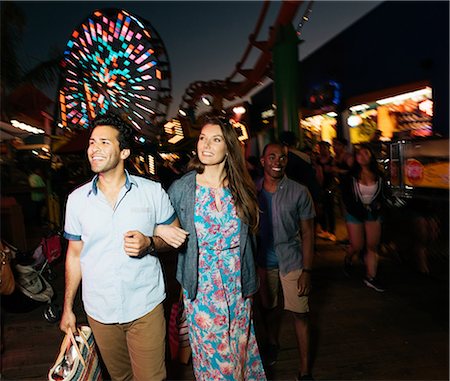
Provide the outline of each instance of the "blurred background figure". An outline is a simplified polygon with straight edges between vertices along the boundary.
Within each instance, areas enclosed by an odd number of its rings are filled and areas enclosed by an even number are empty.
[[[365,285],[379,292],[383,292],[384,288],[377,277],[378,263],[378,247],[380,243],[382,227],[382,216],[385,205],[385,183],[382,174],[375,157],[368,144],[362,144],[355,148],[354,155],[355,162],[353,168],[342,184],[343,198],[346,213],[345,218],[349,235],[350,245],[344,260],[344,268],[347,275],[351,275],[353,256],[360,256],[364,249],[364,260],[366,271],[364,281]]]
[[[383,143],[381,140],[382,135],[382,131],[377,129],[378,130],[375,130],[370,139],[369,144],[370,142],[370,147],[373,153],[377,159],[379,159],[383,157]]]
[[[41,167],[35,165],[32,169],[32,171],[28,177],[28,182],[30,187],[32,188],[31,192],[32,210],[33,208],[32,214],[34,225],[41,226],[46,223],[46,216],[47,212],[46,203],[47,196],[46,185],[44,178],[43,171]]]
[[[335,201],[336,183],[333,170],[334,162],[330,149],[330,144],[325,141],[318,142],[319,149],[319,153],[316,164],[317,164],[317,178],[320,185],[320,193],[319,202],[317,207],[318,213],[318,225],[316,230],[316,234],[318,237],[334,241],[336,240],[335,231],[336,226],[335,217]]]
[[[288,160],[285,172],[289,179],[294,180],[307,187],[312,197],[315,205],[319,202],[320,186],[317,179],[315,170],[311,162],[311,157],[306,153],[298,150],[298,140],[294,133],[290,131],[283,131],[280,137],[280,143],[284,145],[288,148]]]
[[[334,138],[332,143],[334,154],[334,164],[332,169],[335,176],[335,179],[338,185],[335,189],[335,200],[338,204],[339,207],[338,210],[340,214],[339,218],[344,218],[345,214],[344,209],[342,198],[342,185],[344,178],[348,174],[354,163],[354,159],[352,153],[347,151],[348,141],[343,138]],[[348,242],[347,237],[340,242]]]

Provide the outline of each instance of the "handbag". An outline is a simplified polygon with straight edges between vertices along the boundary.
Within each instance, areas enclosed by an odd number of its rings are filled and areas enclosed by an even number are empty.
[[[1,248],[1,254],[0,261],[1,265],[0,292],[1,295],[9,295],[13,293],[15,289],[15,280],[14,275],[12,271],[10,263],[11,257],[11,250],[7,246],[0,242]]]
[[[191,356],[191,349],[189,341],[188,327],[186,313],[183,303],[182,296],[182,292],[181,292],[179,301],[172,304],[169,322],[169,345],[172,360],[177,360],[184,365],[188,364]]]
[[[91,328],[87,326],[80,326],[75,336],[69,328],[61,345],[58,356],[54,364],[48,374],[48,381],[102,381],[101,368],[93,334]]]

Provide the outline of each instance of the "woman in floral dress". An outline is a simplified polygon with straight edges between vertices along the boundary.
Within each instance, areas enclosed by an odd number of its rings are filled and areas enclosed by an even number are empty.
[[[158,227],[154,233],[176,248],[184,239],[185,233],[189,233],[187,243],[179,253],[177,272],[177,278],[183,288],[184,302],[187,314],[194,373],[197,380],[266,380],[255,336],[252,315],[252,296],[257,290],[255,266],[253,259],[254,237],[258,222],[258,211],[254,184],[246,168],[241,146],[234,128],[228,123],[218,118],[209,118],[204,123],[197,145],[197,155],[190,164],[192,170],[174,183],[169,190],[170,197],[183,229],[165,226]]]

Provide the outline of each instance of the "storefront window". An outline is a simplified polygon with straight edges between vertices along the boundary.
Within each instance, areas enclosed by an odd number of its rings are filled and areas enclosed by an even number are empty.
[[[325,114],[311,116],[304,119],[301,119],[300,124],[301,127],[304,131],[307,138],[313,141],[328,141],[331,145],[333,138],[337,136],[336,129],[336,120],[337,114],[334,112],[330,112]]]
[[[349,132],[350,140],[353,144],[370,141],[378,129],[381,133],[381,140],[389,140],[399,138],[432,136],[432,122],[433,110],[432,91],[430,87],[426,87],[421,89],[377,100],[371,103],[356,105],[349,108],[350,115],[347,119],[347,124],[349,127]]]

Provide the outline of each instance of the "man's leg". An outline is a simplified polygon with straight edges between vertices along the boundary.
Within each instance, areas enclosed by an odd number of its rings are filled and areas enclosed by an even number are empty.
[[[309,311],[309,303],[308,296],[298,296],[298,284],[297,282],[303,270],[295,270],[283,276],[280,276],[284,297],[284,301],[285,309],[292,312],[294,317],[294,324],[298,346],[300,363],[299,366],[299,376],[311,375],[309,353],[309,323],[308,319]]]
[[[88,316],[88,321],[94,335],[95,340],[107,369],[113,381],[130,381],[134,379],[127,347],[126,336],[123,325],[119,324],[103,324],[95,320]]]
[[[309,313],[293,313],[294,317],[294,322],[296,334],[297,342],[299,350],[300,360],[300,370],[301,376],[312,373],[310,371],[309,346]]]
[[[158,381],[166,379],[165,354],[165,347],[166,325],[163,306],[164,305],[160,304],[147,314],[141,318],[126,325],[127,342],[134,376],[134,381]]]

